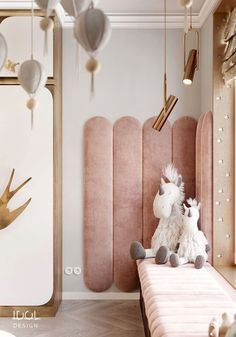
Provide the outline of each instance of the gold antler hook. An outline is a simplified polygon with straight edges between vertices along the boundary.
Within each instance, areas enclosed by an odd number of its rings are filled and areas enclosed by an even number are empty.
[[[7,205],[13,196],[29,182],[32,178],[29,178],[20,185],[15,189],[11,191],[10,188],[14,177],[15,171],[15,169],[13,169],[8,183],[0,199],[0,230],[5,228],[11,224],[26,208],[30,202],[31,198],[23,204],[23,205],[12,211],[8,209]]]

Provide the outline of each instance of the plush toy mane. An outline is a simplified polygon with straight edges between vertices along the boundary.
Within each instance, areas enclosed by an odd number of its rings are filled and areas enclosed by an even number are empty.
[[[180,176],[177,170],[174,166],[173,164],[168,164],[163,170],[163,175],[168,179],[170,183],[174,183],[176,186]],[[180,215],[181,214],[183,214],[183,202],[185,198],[184,188],[184,184],[183,181],[182,181],[179,187],[180,194],[180,198],[178,200],[174,205],[173,208],[176,213]]]

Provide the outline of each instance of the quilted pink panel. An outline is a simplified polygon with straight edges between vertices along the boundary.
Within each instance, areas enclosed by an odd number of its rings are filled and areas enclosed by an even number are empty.
[[[202,116],[202,123],[199,123],[198,127],[197,138],[197,154],[196,159],[201,158],[200,161],[201,165],[197,167],[197,183],[200,187],[198,193],[198,198],[202,204],[200,217],[201,227],[208,239],[211,249],[208,255],[209,257],[209,262],[212,263],[212,251],[213,229],[213,117],[212,112],[208,112]]]
[[[107,119],[100,117],[91,118],[85,125],[84,130],[84,277],[86,286],[93,291],[101,292],[109,288],[113,282],[113,129],[112,125]]]
[[[195,198],[195,163],[196,141],[196,133],[197,121],[190,117],[182,117],[175,122],[172,128],[173,138],[173,162],[177,169],[182,174],[185,185],[185,189],[186,199],[190,197]]]
[[[196,174],[196,194],[197,200],[200,200],[201,192],[201,175],[199,174],[201,170],[202,160],[202,153],[201,149],[202,139],[201,134],[202,130],[202,126],[205,114],[201,114],[201,115],[198,121],[196,135],[196,170],[195,168]],[[200,222],[199,220],[199,225],[201,226]]]
[[[169,122],[166,123],[160,133],[151,128],[155,120],[155,116],[146,121],[143,127],[143,244],[145,248],[150,248],[151,238],[158,224],[158,220],[154,217],[153,212],[153,201],[157,192],[158,191],[163,167],[172,162],[172,143],[171,126]]]
[[[139,283],[138,278],[136,264],[130,257],[129,249],[132,241],[142,241],[142,126],[137,120],[131,117],[123,117],[116,122],[114,126],[114,281],[117,287],[123,291],[132,291],[138,288]]]

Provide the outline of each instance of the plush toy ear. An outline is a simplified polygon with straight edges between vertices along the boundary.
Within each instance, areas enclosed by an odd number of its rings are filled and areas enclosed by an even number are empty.
[[[165,178],[161,178],[161,184],[164,185],[166,183],[164,179]]]
[[[201,207],[201,203],[199,202],[197,207],[198,209],[199,211]]]
[[[176,184],[179,188],[181,186],[182,182],[182,177],[180,174],[179,176]]]
[[[185,212],[189,209],[188,208],[184,203],[183,205]]]

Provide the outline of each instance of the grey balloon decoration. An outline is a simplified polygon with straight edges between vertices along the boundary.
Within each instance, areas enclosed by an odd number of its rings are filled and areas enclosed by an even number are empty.
[[[1,71],[4,66],[6,62],[8,50],[6,41],[4,36],[0,33],[0,69]]]
[[[45,35],[44,46],[44,51],[45,55],[47,53],[48,45],[48,32],[52,31],[54,27],[54,23],[50,16],[52,12],[60,2],[60,0],[35,0],[39,8],[45,13],[45,17],[40,21],[40,28],[44,31]]]
[[[36,100],[35,96],[40,89],[45,86],[47,79],[46,72],[45,74],[44,68],[41,63],[33,59],[29,59],[22,63],[19,69],[18,75],[18,79],[20,84],[27,93],[29,94],[30,98],[27,102],[27,106],[29,110],[31,110],[32,114],[31,125],[33,128],[33,111],[37,108],[38,104],[37,100]]]
[[[86,64],[86,68],[91,74],[91,93],[94,94],[94,74],[98,72],[101,68],[100,63],[96,59],[97,54],[106,46],[111,36],[111,28],[110,23],[108,18],[101,9],[94,8],[93,5],[76,17],[74,27],[74,35],[77,41],[85,50],[90,56],[90,60]]]
[[[80,13],[88,8],[92,2],[92,0],[61,0],[61,4],[64,9],[70,16],[75,17],[79,15]],[[99,1],[98,0],[94,0],[93,3],[94,7],[95,6],[97,5]]]

